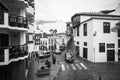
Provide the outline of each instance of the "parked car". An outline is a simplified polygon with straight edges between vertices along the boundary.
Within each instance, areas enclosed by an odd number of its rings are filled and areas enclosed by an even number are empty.
[[[39,54],[39,58],[42,59],[50,57],[51,54],[50,53],[45,51],[42,51],[37,54]]]
[[[65,46],[60,46],[60,51],[61,51],[65,50]]]
[[[69,63],[72,63],[74,60],[73,56],[71,52],[67,52],[66,54],[65,52],[65,61]]]
[[[55,50],[54,52],[53,50],[53,54],[57,54],[58,55],[62,53],[60,50]]]

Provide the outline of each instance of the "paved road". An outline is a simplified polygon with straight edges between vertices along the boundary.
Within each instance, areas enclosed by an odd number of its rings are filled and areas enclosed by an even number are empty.
[[[57,80],[120,80],[120,62],[116,62],[100,63],[93,63],[86,60],[80,57],[75,57],[75,59],[74,63],[72,63],[70,64],[65,62],[64,57],[64,53],[60,55],[59,54],[58,59],[59,63],[61,68],[59,74],[59,78],[58,76]]]

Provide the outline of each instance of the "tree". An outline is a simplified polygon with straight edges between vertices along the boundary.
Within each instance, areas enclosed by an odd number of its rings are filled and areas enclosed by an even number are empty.
[[[49,30],[52,35],[53,33],[53,29],[51,29]]]
[[[120,29],[120,22],[116,23],[115,26],[110,30],[113,32],[118,32]]]

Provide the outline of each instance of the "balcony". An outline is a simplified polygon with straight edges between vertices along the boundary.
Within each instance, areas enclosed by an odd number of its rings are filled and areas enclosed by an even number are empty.
[[[6,65],[12,62],[19,61],[19,60],[23,60],[28,57],[28,53],[27,49],[28,49],[27,45],[20,45],[18,46],[12,46],[4,48],[0,48],[0,65]]]
[[[21,16],[9,15],[9,25],[13,27],[28,28],[27,27],[27,19]]]
[[[3,28],[13,30],[18,30],[27,31],[28,29],[28,20],[22,16],[18,16],[9,14],[6,12],[0,12],[0,28]]]

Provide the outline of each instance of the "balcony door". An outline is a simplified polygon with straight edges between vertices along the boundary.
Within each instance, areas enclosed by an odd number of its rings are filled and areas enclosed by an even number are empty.
[[[5,47],[9,46],[9,35],[7,34],[0,34],[0,47]]]

